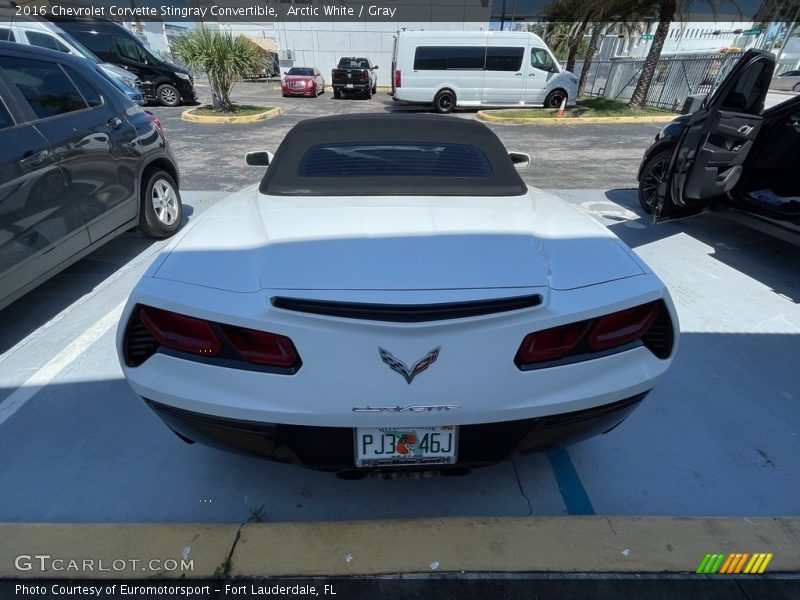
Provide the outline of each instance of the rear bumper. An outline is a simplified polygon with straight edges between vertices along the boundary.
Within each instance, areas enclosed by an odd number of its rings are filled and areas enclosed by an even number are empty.
[[[180,409],[145,399],[148,406],[178,435],[186,441],[197,442],[222,449],[235,451],[281,462],[291,462],[309,468],[332,471],[354,469],[354,432],[352,428],[289,425],[229,419]],[[580,441],[609,431],[621,423],[638,405],[649,392],[644,392],[613,403],[578,411],[521,420],[459,426],[457,465],[441,465],[440,468],[487,466],[512,459],[521,453],[545,449],[568,442]],[[393,469],[415,470],[420,467],[406,466]],[[438,468],[426,466],[425,470]]]
[[[365,92],[371,88],[371,84],[369,83],[333,83],[332,86],[334,90],[338,90],[346,92]]]

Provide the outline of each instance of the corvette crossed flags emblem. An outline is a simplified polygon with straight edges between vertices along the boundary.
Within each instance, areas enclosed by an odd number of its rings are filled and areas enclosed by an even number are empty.
[[[379,347],[379,351],[382,361],[388,365],[393,370],[402,375],[408,384],[420,373],[427,369],[437,360],[441,346],[432,350],[421,359],[415,363],[410,369],[401,361],[394,356],[388,351]]]

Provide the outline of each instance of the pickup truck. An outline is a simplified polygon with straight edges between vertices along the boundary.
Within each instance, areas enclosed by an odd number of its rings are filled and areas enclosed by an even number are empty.
[[[375,72],[378,66],[372,64],[369,59],[360,57],[345,57],[340,59],[336,68],[332,69],[331,78],[335,98],[340,98],[343,93],[360,93],[369,99],[377,90],[377,76]]]

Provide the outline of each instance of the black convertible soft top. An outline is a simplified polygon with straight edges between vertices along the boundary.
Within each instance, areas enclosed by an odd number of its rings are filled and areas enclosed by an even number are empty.
[[[487,127],[479,122],[450,116],[430,115],[363,114],[334,116],[304,120],[290,130],[280,145],[260,184],[259,192],[270,195],[440,195],[463,196],[518,196],[528,191],[499,138]]]

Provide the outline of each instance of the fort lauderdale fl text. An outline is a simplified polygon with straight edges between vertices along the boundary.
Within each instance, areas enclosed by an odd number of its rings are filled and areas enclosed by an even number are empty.
[[[96,5],[82,7],[54,4],[50,6],[17,6],[18,16],[42,16],[96,18],[114,17],[123,19],[156,17],[189,18],[222,17],[262,17],[279,18],[278,12],[275,6],[264,4],[249,6],[203,6],[189,7],[169,5],[155,6],[124,6],[112,5],[108,6]],[[296,17],[349,17],[360,18],[365,16],[394,18],[397,9],[383,6],[370,5],[348,6],[331,4],[320,7],[308,5],[286,5],[281,7],[281,16]]]

